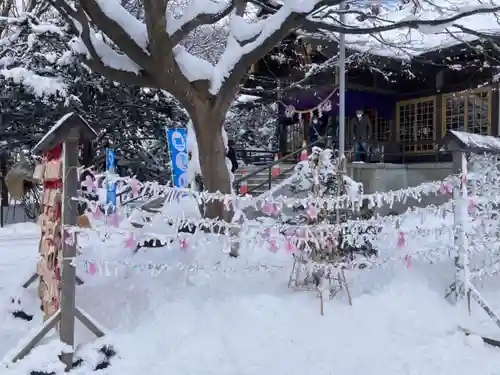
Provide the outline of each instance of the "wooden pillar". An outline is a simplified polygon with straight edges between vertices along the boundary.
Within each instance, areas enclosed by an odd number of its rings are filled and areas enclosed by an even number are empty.
[[[500,133],[499,127],[500,117],[500,83],[495,84],[497,85],[493,85],[490,93],[491,97],[491,110],[490,108],[491,114],[491,135],[499,137]]]
[[[9,203],[8,194],[8,190],[5,184],[5,177],[7,173],[8,155],[5,151],[0,154],[0,166],[1,188],[1,206],[4,207],[8,207]]]
[[[78,160],[78,153],[74,151],[78,149],[78,137],[73,137],[66,140],[63,144],[63,153],[64,157],[63,170],[64,168],[63,179],[64,183],[63,188],[62,217],[63,232],[62,251],[63,260],[62,265],[61,308],[60,337],[61,341],[72,348],[74,344],[75,310],[76,272],[75,266],[71,262],[76,256],[76,241],[72,240],[68,240],[69,235],[64,228],[76,226],[77,212],[77,207],[76,202],[72,202],[72,197],[77,197],[78,187],[78,178],[77,174]],[[72,361],[73,353],[65,353],[62,354],[64,363],[68,366],[72,366]]]
[[[85,167],[91,167],[93,163],[92,141],[87,141],[83,143],[81,155],[81,164]]]

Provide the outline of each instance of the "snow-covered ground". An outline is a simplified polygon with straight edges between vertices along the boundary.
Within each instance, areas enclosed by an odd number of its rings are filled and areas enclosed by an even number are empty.
[[[81,325],[77,327],[78,355],[86,360],[82,366],[74,370],[74,374],[89,374],[102,357],[96,350],[104,344],[112,344],[119,353],[103,373],[114,375],[138,374],[163,375],[167,372],[181,375],[214,374],[296,374],[313,373],[317,375],[340,373],[353,374],[443,374],[470,375],[480,370],[483,375],[500,374],[500,350],[486,345],[478,336],[465,337],[458,327],[464,327],[491,337],[500,337],[500,330],[473,304],[473,315],[469,317],[465,305],[451,306],[442,296],[453,272],[449,262],[429,265],[416,259],[408,269],[403,262],[395,261],[374,269],[348,274],[353,296],[353,306],[348,305],[346,297],[341,293],[333,300],[325,300],[325,316],[320,316],[319,301],[313,292],[295,292],[286,287],[292,260],[285,251],[270,253],[265,246],[244,250],[238,259],[229,258],[215,246],[192,245],[187,249],[147,249],[134,255],[119,241],[107,241],[93,247],[87,255],[112,260],[91,275],[81,266],[78,272],[86,283],[77,289],[77,304],[109,330],[104,338],[96,340]],[[34,271],[37,256],[38,230],[34,224],[18,224],[0,230],[0,357],[8,356],[29,331],[40,326],[41,318],[35,286],[26,291],[19,287]],[[62,374],[62,366],[56,358],[61,348],[53,332],[31,355],[1,372],[6,375],[24,375],[35,369]],[[142,264],[150,260],[176,266],[160,273],[129,265],[114,264],[113,260]],[[482,288],[483,295],[493,307],[500,308],[500,299],[495,294],[496,280],[490,280]],[[13,318],[11,312],[17,309],[17,297],[24,312],[36,315],[31,322]],[[187,273],[177,265],[197,263],[205,268]],[[414,239],[407,244],[415,249],[419,244]]]

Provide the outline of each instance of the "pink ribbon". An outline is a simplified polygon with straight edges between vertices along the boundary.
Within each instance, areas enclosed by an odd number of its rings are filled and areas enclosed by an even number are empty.
[[[88,273],[91,275],[95,275],[96,273],[96,267],[94,263],[89,263],[88,268]]]
[[[290,238],[286,240],[286,250],[287,252],[294,253],[296,251],[296,247],[295,246],[292,242]]]
[[[403,232],[400,232],[399,235],[397,243],[397,247],[400,248],[404,247],[405,245],[405,237]]]
[[[95,190],[96,187],[95,182],[89,173],[86,177],[82,184],[81,184],[82,186],[87,188],[87,191],[91,191]]]
[[[477,210],[477,208],[476,203],[474,199],[470,199],[468,205],[468,214],[471,215],[471,216],[476,214]]]
[[[188,244],[187,239],[181,239],[180,242],[180,248],[184,250],[187,250],[188,248]]]
[[[276,239],[271,239],[269,242],[269,251],[273,253],[277,253],[279,249]]]
[[[129,181],[129,185],[131,189],[132,195],[135,196],[138,194],[139,190],[139,182],[134,178],[133,178]]]
[[[412,267],[412,259],[411,255],[406,255],[404,259],[406,266],[408,269]]]
[[[125,248],[128,249],[134,249],[136,246],[136,240],[135,242],[134,237],[133,233],[130,233],[126,239],[125,242]]]

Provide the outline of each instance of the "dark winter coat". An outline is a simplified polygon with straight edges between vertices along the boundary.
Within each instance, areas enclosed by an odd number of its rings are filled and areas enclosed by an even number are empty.
[[[237,170],[238,166],[237,160],[236,153],[233,147],[232,146],[228,146],[228,149],[227,156],[230,160],[232,164],[231,172],[233,173]]]

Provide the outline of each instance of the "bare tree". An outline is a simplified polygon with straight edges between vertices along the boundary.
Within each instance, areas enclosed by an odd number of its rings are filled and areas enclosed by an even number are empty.
[[[335,40],[339,33],[370,36],[384,44],[384,33],[399,29],[438,29],[446,31],[445,27],[452,27],[474,35],[477,31],[467,30],[458,23],[460,19],[483,13],[498,12],[500,6],[479,2],[465,6],[464,0],[417,0],[402,6],[411,7],[413,16],[395,21],[390,16],[398,9],[380,9],[369,6],[352,4],[348,10],[341,11],[338,7],[342,0],[289,0],[281,4],[264,0],[218,0],[44,0],[51,2],[73,25],[78,34],[73,43],[74,51],[79,53],[90,68],[114,81],[167,90],[179,100],[191,117],[197,137],[204,184],[208,191],[230,193],[230,182],[225,163],[225,150],[222,138],[222,125],[229,107],[240,89],[240,85],[252,65],[262,58],[294,30],[300,29],[326,39]],[[220,51],[210,51],[208,57],[206,48],[198,47],[196,57],[190,40],[206,37],[213,29],[218,31]],[[229,218],[222,205],[213,203],[206,211],[208,216]],[[349,22],[339,22],[340,11],[349,14]]]

